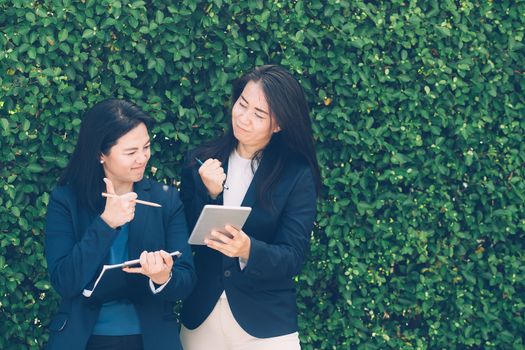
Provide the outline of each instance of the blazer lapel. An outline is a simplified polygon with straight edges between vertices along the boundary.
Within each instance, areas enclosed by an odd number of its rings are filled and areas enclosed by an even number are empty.
[[[253,205],[256,199],[257,195],[256,191],[257,185],[262,179],[267,171],[266,170],[270,163],[266,162],[264,157],[263,157],[257,169],[245,195],[241,204],[241,206],[253,207]]]
[[[141,252],[141,248],[143,245],[144,234],[148,220],[148,213],[150,212],[146,206],[138,204],[135,208],[135,215],[133,220],[129,223],[128,240],[129,258],[134,259],[138,258]],[[150,183],[148,179],[144,179],[134,185],[134,190],[137,194],[139,199],[150,201]]]
[[[221,165],[222,165],[225,174],[229,173],[228,172],[228,170],[229,158],[228,156]],[[218,198],[220,205],[224,205],[224,191],[226,191],[223,187],[223,191]],[[226,178],[225,185],[228,182]],[[228,186],[231,186],[229,183]]]

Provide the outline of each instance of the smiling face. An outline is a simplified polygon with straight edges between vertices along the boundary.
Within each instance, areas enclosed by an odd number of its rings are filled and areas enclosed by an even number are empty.
[[[257,82],[251,81],[246,84],[243,91],[235,103],[232,109],[232,126],[234,135],[238,142],[238,146],[237,150],[242,157],[247,158],[251,158],[254,153],[262,149],[267,145],[271,138],[273,133],[279,131],[280,129],[270,110],[261,84]]]
[[[105,176],[113,182],[115,189],[124,188],[131,190],[134,182],[140,181],[143,177],[146,166],[150,157],[150,140],[147,129],[144,123],[142,123],[119,138],[114,146],[112,146],[107,154],[102,154],[99,160],[103,161],[103,165]]]

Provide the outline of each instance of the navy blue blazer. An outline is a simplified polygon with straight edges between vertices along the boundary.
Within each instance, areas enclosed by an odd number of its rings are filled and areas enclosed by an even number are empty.
[[[119,231],[111,228],[97,215],[80,206],[71,187],[62,186],[56,188],[52,193],[48,207],[45,230],[45,251],[51,283],[61,297],[58,313],[50,324],[50,336],[47,349],[84,349],[95,325],[101,304],[82,295],[83,289],[97,277],[103,264],[107,262],[110,248]],[[195,282],[195,274],[191,250],[187,244],[188,232],[182,204],[177,189],[146,179],[134,184],[134,190],[140,199],[158,202],[163,208],[137,205],[134,219],[129,223],[128,250],[130,259],[138,258],[143,250],[154,251],[162,249],[166,251],[182,251],[182,257],[176,260],[172,270],[172,278],[160,293],[154,295],[149,286],[149,277],[137,274],[129,274],[124,281],[114,282],[122,285],[115,286],[115,299],[126,297],[136,306],[143,338],[144,349],[182,349],[179,337],[179,324],[173,309],[175,302],[184,298],[189,294]]]
[[[298,330],[295,284],[292,278],[299,274],[309,251],[310,238],[316,213],[316,191],[312,172],[307,164],[299,161],[291,161],[287,163],[282,177],[278,182],[272,196],[274,203],[274,208],[264,208],[257,199],[256,185],[273,164],[263,158],[242,202],[242,206],[250,206],[252,210],[242,230],[252,239],[249,260],[244,270],[240,269],[238,258],[230,258],[205,246],[192,246],[197,274],[197,284],[190,296],[184,301],[182,313],[182,322],[189,329],[194,329],[200,325],[211,312],[224,289],[233,314],[236,320],[245,331],[253,336],[261,338],[273,337],[292,333]],[[204,204],[223,204],[221,195],[216,201],[211,200],[198,173],[198,165],[191,166],[187,165],[183,170],[181,185],[181,198],[184,204],[189,227],[193,228]],[[228,164],[223,164],[226,172]],[[236,184],[228,184],[231,189]]]

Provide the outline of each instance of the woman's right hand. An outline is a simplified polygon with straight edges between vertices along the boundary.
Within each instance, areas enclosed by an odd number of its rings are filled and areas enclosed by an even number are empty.
[[[134,218],[136,202],[134,201],[137,197],[137,193],[130,192],[125,194],[121,195],[116,198],[107,197],[105,208],[101,216],[102,220],[106,222],[111,227],[114,229],[129,222]],[[116,194],[112,182],[108,179],[104,177],[104,181],[106,184],[106,192],[109,194]]]
[[[207,189],[210,196],[214,199],[223,191],[223,186],[226,176],[219,160],[210,158],[205,161],[200,167],[198,171],[201,178],[204,184]]]

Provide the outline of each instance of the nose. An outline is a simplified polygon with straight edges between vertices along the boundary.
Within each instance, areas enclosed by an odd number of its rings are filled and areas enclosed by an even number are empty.
[[[250,120],[250,116],[249,111],[244,111],[240,113],[238,119],[239,123],[243,125],[247,125],[251,119]]]
[[[135,160],[136,163],[141,164],[142,164],[148,161],[149,157],[149,151],[150,150],[141,152]]]

